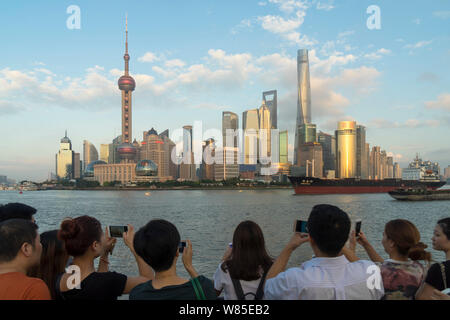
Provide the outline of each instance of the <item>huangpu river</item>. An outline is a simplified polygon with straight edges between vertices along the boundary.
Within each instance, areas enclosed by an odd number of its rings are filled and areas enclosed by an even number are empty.
[[[40,232],[57,229],[64,218],[88,215],[96,217],[104,226],[132,224],[136,230],[152,219],[161,218],[176,224],[182,239],[191,239],[194,251],[193,264],[199,273],[212,278],[228,245],[232,240],[234,229],[242,220],[253,220],[262,228],[269,253],[275,258],[292,236],[294,219],[307,219],[313,206],[317,204],[330,204],[338,206],[349,214],[352,220],[362,219],[362,230],[372,244],[383,257],[387,258],[381,243],[385,223],[392,219],[400,218],[409,220],[417,226],[424,242],[436,260],[445,260],[442,252],[434,251],[431,247],[431,238],[437,220],[450,216],[450,201],[401,202],[393,199],[387,194],[331,195],[294,195],[293,189],[266,190],[174,190],[164,191],[152,190],[149,197],[144,191],[26,191],[21,194],[17,191],[0,191],[0,203],[20,202],[33,206],[38,210],[35,216]],[[133,255],[119,238],[110,261],[110,270],[132,275],[138,275],[137,267]],[[297,266],[312,257],[313,253],[308,244],[304,244],[293,253],[287,267]],[[179,258],[177,268],[181,276],[188,277]],[[357,253],[360,258],[368,258],[364,250],[358,244]]]

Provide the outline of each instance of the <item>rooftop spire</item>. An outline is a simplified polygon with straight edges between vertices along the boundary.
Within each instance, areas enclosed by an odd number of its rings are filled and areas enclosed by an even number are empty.
[[[129,63],[130,57],[128,53],[128,36],[127,19],[127,13],[126,16],[126,34],[125,51],[124,59],[125,61],[125,75],[129,76]]]

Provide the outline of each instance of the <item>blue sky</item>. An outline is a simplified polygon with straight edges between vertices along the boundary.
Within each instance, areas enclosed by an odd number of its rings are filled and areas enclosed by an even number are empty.
[[[99,151],[101,143],[108,143],[119,134],[121,117],[119,92],[116,81],[123,71],[124,33],[124,17],[128,13],[130,65],[131,72],[137,83],[133,104],[133,137],[141,140],[143,131],[154,127],[157,131],[176,129],[199,120],[203,121],[203,128],[221,128],[221,113],[226,110],[236,112],[241,125],[242,111],[260,106],[262,91],[278,89],[279,129],[288,129],[292,145],[296,113],[296,51],[302,47],[310,50],[312,102],[312,119],[322,131],[333,133],[338,120],[352,119],[367,127],[367,139],[371,146],[378,145],[394,155],[403,167],[418,153],[424,158],[440,162],[442,168],[450,165],[450,27],[450,2],[445,0],[424,1],[306,0],[210,1],[72,1],[12,1],[0,3],[0,32],[3,45],[0,54],[0,150],[0,173],[15,179],[45,180],[54,169],[55,154],[66,129],[76,151],[81,153],[83,139],[92,141]],[[75,4],[81,9],[81,30],[71,30],[66,27],[66,8]],[[378,5],[381,13],[381,30],[368,30],[366,23],[370,15],[365,12],[370,5]]]

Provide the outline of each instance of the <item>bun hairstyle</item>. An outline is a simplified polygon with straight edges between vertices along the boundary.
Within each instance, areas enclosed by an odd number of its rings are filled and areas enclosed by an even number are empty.
[[[73,218],[68,218],[63,221],[58,232],[58,238],[64,242],[67,253],[74,257],[83,255],[94,241],[100,241],[103,231],[102,231],[100,222],[95,218],[88,216],[82,216],[72,219]]]
[[[385,227],[385,232],[387,237],[395,243],[397,249],[399,254],[408,257],[412,260],[420,260],[431,261],[431,253],[424,250],[428,247],[424,243],[420,242],[420,234],[418,230],[414,224],[407,220],[401,219],[396,219],[388,222]]]

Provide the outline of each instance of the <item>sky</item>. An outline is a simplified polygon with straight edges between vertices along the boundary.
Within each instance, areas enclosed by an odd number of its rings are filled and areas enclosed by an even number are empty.
[[[43,181],[55,170],[55,155],[66,129],[76,152],[82,153],[83,140],[88,140],[100,150],[100,144],[109,143],[121,132],[121,103],[117,80],[124,72],[125,15],[128,15],[130,71],[137,83],[133,96],[133,137],[140,141],[144,130],[172,131],[201,120],[203,130],[215,128],[221,131],[221,118],[223,110],[238,113],[241,127],[243,111],[261,106],[263,91],[278,90],[278,129],[289,131],[290,155],[292,160],[297,102],[297,74],[296,57],[298,49],[308,49],[311,75],[312,122],[317,124],[318,130],[333,134],[339,120],[354,120],[367,128],[366,140],[372,146],[380,146],[405,168],[418,152],[423,159],[440,162],[441,169],[450,165],[450,0],[423,1],[357,0],[305,0],[209,1],[205,0],[137,1],[72,0],[68,1],[18,1],[1,1],[0,8],[0,33],[2,41],[0,57],[0,174],[13,179]],[[79,28],[69,28],[73,12],[66,9],[75,4],[80,10]],[[379,9],[379,20],[373,19],[374,11],[367,9],[375,4]],[[369,28],[375,20],[379,22],[378,28]]]

